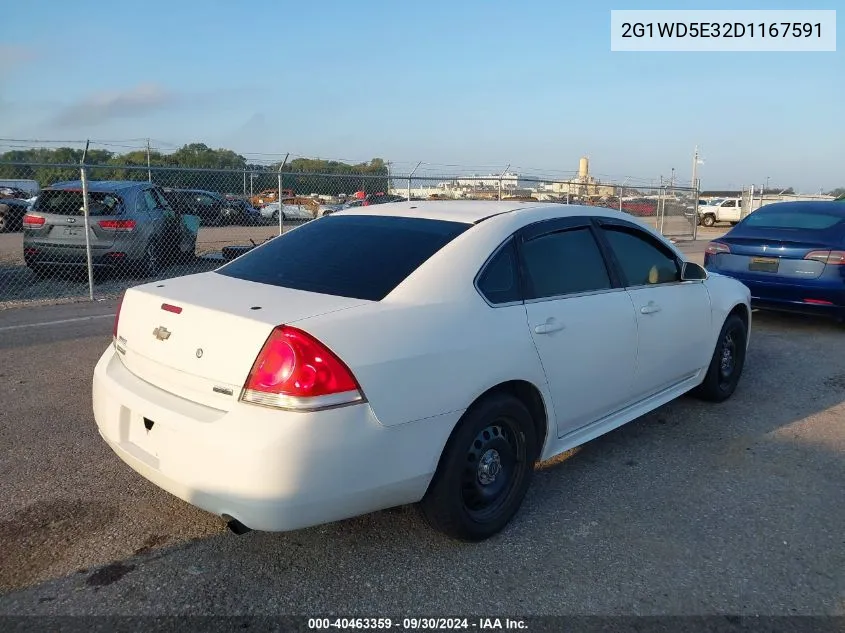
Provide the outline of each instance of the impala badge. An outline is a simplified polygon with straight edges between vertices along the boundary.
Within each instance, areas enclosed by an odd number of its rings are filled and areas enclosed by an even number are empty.
[[[171,332],[167,330],[164,326],[159,326],[153,330],[153,334],[158,340],[162,341],[166,340],[171,336]]]

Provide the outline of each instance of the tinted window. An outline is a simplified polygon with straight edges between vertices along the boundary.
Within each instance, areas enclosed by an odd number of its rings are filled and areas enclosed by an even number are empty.
[[[43,190],[38,196],[33,207],[33,211],[52,214],[80,216],[84,215],[83,206],[83,195],[81,190]],[[89,192],[89,215],[113,215],[122,213],[122,201],[120,197],[112,193],[94,192]]]
[[[491,304],[500,304],[521,301],[521,293],[518,280],[518,273],[516,253],[513,239],[510,239],[487,264],[478,280],[478,288]]]
[[[629,286],[650,285],[680,281],[680,272],[678,264],[673,254],[643,232],[637,230],[613,227],[604,227],[604,233],[612,248]]]
[[[742,225],[749,228],[789,228],[803,230],[826,230],[845,220],[845,215],[840,214],[803,211],[759,210],[747,216]]]
[[[140,198],[139,202],[142,201],[148,211],[152,211],[156,210],[158,206],[157,201],[153,194],[152,190],[145,190],[142,197]]]
[[[346,216],[329,216],[305,224],[268,242],[218,270],[219,274],[260,283],[326,294],[377,301],[382,299],[415,270],[439,250],[472,225],[462,223],[413,218],[350,215]]]
[[[612,287],[606,266],[597,244],[589,228],[580,228],[546,234],[526,242],[522,249],[529,285],[526,298],[540,298],[607,289]]]

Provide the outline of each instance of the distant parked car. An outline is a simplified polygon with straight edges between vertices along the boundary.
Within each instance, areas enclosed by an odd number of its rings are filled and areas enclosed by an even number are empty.
[[[341,204],[332,205],[328,204],[321,204],[317,213],[317,217],[321,217],[325,215],[330,215],[340,210],[387,203],[407,201],[407,198],[397,195],[375,194],[370,194],[362,198],[353,199]]]
[[[221,194],[207,190],[166,188],[163,192],[172,208],[180,213],[199,216],[203,225],[218,226],[233,223],[240,212],[226,205],[226,200]]]
[[[146,275],[157,275],[165,266],[176,261],[194,259],[197,233],[191,230],[182,215],[172,209],[158,186],[148,182],[128,181],[97,181],[89,183],[89,215],[87,228],[84,220],[82,186],[80,181],[56,183],[41,191],[30,210],[23,218],[23,248],[26,265],[38,274],[43,274],[56,267],[77,267],[86,265],[86,231],[89,237],[93,263],[97,268],[122,269],[128,267],[136,268]]]
[[[304,221],[314,219],[315,214],[305,206],[301,204],[293,204],[293,199],[283,199],[281,206],[283,221]],[[274,202],[263,206],[260,210],[262,217],[274,220],[279,220],[280,203]]]
[[[225,205],[232,213],[225,214],[231,223],[246,225],[253,225],[259,223],[262,216],[260,210],[254,207],[247,199],[231,195],[225,196]]]
[[[7,232],[18,231],[22,229],[23,218],[31,204],[30,200],[15,198],[5,198],[0,200],[0,233]]]
[[[737,279],[750,288],[752,305],[762,309],[824,315],[845,319],[845,205],[831,201],[813,202],[784,202],[765,205],[747,216],[723,236],[709,243],[705,251],[704,266],[708,271]]]

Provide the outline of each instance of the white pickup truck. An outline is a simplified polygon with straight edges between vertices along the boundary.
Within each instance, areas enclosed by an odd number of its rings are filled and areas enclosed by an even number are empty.
[[[738,223],[742,218],[742,198],[723,198],[708,201],[704,204],[699,205],[698,210],[698,223],[706,227],[712,227],[718,222],[728,222],[733,225]]]

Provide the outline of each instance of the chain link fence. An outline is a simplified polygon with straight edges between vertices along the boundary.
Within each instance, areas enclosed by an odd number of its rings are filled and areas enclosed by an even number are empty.
[[[697,191],[691,188],[630,186],[579,180],[542,180],[508,175],[481,177],[384,174],[328,174],[246,169],[196,169],[134,165],[89,165],[0,162],[4,198],[0,202],[0,308],[35,302],[52,302],[114,298],[131,285],[212,270],[259,244],[297,226],[345,207],[408,199],[503,199],[601,206],[628,212],[672,238],[695,239]]]

